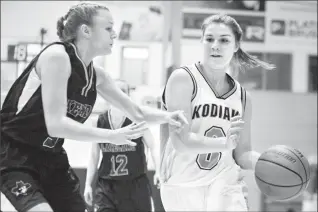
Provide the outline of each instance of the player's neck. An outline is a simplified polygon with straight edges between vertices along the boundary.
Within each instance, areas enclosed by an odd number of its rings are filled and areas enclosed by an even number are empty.
[[[226,73],[227,69],[214,69],[210,67],[206,64],[203,62],[204,63],[200,63],[202,69],[204,73],[211,83],[213,83],[217,89],[221,89],[222,91],[222,88],[226,87],[228,80],[227,82],[227,78]]]
[[[119,125],[121,125],[125,118],[125,114],[120,110],[116,108],[111,106],[109,111],[111,120],[112,123],[115,128],[116,129],[120,127]]]
[[[77,51],[77,53],[82,61],[83,61],[86,67],[89,65],[89,64],[93,59],[95,57],[93,52],[91,52],[91,48],[89,46],[90,44],[86,42],[76,41],[74,43],[76,47]]]

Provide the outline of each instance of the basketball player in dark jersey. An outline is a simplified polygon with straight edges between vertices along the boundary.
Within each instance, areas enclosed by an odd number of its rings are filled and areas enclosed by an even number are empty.
[[[1,191],[11,203],[19,212],[34,211],[54,211],[85,212],[85,202],[80,194],[79,181],[69,164],[67,156],[62,146],[65,138],[81,141],[92,142],[107,142],[119,145],[123,144],[136,145],[129,140],[141,137],[146,129],[145,121],[155,123],[168,123],[182,127],[184,118],[182,112],[164,113],[158,110],[141,107],[137,105],[115,85],[113,81],[106,72],[92,63],[93,57],[110,54],[113,42],[116,37],[113,27],[113,19],[108,9],[104,6],[92,3],[81,3],[71,8],[67,14],[59,19],[57,26],[61,42],[51,43],[33,59],[9,90],[1,111],[1,148],[0,152],[1,166]],[[122,110],[136,123],[123,128],[112,130],[90,127],[82,124],[90,115],[95,102],[97,91],[109,102]]]
[[[143,137],[132,140],[137,146],[122,145],[118,146],[111,144],[92,144],[90,159],[87,169],[87,175],[84,196],[88,205],[92,205],[92,201],[94,195],[94,203],[95,212],[128,211],[151,211],[151,188],[146,174],[147,166],[145,151],[145,147],[149,148],[156,167],[158,167],[158,163],[155,150],[154,138],[149,130],[144,133]],[[112,107],[98,117],[97,127],[109,129],[115,129],[129,125],[133,122],[128,118],[118,109]],[[129,94],[129,85],[123,81],[118,81],[117,84],[125,93]],[[98,173],[96,188],[93,196],[92,185],[93,177]],[[99,160],[100,152],[102,152],[102,161],[98,171],[97,167]],[[157,173],[154,176],[155,180],[155,184],[158,182]]]

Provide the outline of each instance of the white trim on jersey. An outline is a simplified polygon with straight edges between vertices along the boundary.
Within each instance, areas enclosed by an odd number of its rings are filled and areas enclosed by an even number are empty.
[[[85,93],[85,95],[86,97],[88,92],[92,86],[93,78],[93,63],[91,63],[89,68],[90,70],[91,75],[90,78],[89,84]]]
[[[41,84],[41,82],[36,72],[34,67],[33,67],[29,75],[22,92],[19,98],[17,110],[16,115],[21,112],[21,111],[38,88]]]
[[[72,43],[69,44],[74,48],[74,49],[76,57],[80,60],[84,69],[85,74],[86,84],[83,88],[81,94],[81,95],[86,96],[87,94],[87,90],[89,89],[87,89],[89,86],[91,82],[90,82],[88,74],[88,71],[83,61],[79,56],[77,52],[76,46]],[[91,79],[92,81],[92,76]]]

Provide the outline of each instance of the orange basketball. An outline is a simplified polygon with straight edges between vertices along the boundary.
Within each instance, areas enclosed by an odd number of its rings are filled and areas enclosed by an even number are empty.
[[[262,154],[257,162],[255,169],[255,179],[258,186],[261,191],[271,199],[278,200],[288,200],[293,198],[297,196],[303,192],[306,188],[308,184],[310,177],[310,170],[309,163],[307,159],[301,152],[296,149],[287,146],[281,145],[271,147]]]

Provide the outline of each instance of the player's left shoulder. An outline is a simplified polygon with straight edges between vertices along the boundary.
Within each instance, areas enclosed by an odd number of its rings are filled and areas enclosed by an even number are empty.
[[[105,82],[108,78],[109,77],[110,77],[106,71],[105,71],[103,67],[99,66],[100,65],[93,64],[94,69],[96,74],[96,85],[99,85]]]
[[[240,83],[236,80],[234,79],[233,79],[236,84],[238,92],[242,93],[241,94],[241,96],[243,96],[246,101],[251,101],[251,95],[249,91]]]
[[[252,97],[250,92],[241,85],[239,86],[243,89],[242,90],[245,94],[244,93],[246,101],[246,105],[249,104],[251,104]]]

